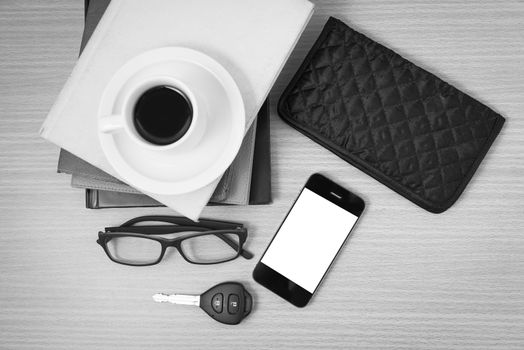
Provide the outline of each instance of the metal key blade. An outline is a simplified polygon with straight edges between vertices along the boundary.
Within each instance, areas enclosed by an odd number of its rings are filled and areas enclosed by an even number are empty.
[[[158,293],[152,296],[155,302],[168,302],[174,304],[200,306],[200,296],[196,295],[173,294],[168,294]]]

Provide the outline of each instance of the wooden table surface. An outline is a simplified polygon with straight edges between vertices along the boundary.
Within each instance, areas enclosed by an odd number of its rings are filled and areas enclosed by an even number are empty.
[[[507,123],[461,198],[448,212],[438,215],[426,212],[290,128],[279,119],[273,108],[271,129],[274,203],[267,206],[205,208],[204,216],[245,222],[249,229],[248,247],[257,257],[214,266],[189,265],[176,255],[154,267],[134,268],[111,263],[95,242],[97,229],[146,213],[172,213],[166,209],[85,210],[83,192],[70,188],[68,176],[56,174],[58,148],[38,137],[37,131],[76,61],[83,22],[83,2],[79,0],[0,0],[0,348],[55,349],[103,348],[140,349],[281,349],[388,348],[407,349],[524,349],[524,1],[489,1],[371,0],[316,1],[316,13],[271,93],[275,102],[315,39],[329,15],[333,15],[474,96],[507,117]],[[309,308],[296,309],[253,282],[251,271],[309,174],[318,170],[362,196],[368,204],[367,211]],[[257,302],[253,313],[240,326],[230,327],[214,322],[197,308],[152,303],[151,294],[161,291],[194,293],[225,280],[241,280],[253,293]]]

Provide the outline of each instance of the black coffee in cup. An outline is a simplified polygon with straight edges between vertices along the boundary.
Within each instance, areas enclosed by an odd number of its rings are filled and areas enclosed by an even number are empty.
[[[158,86],[149,89],[143,93],[136,103],[133,112],[133,119],[134,125],[139,135],[149,142],[156,145],[167,145],[178,141],[187,131],[191,124],[193,116],[192,106],[188,98],[180,91],[174,87],[166,86]]]

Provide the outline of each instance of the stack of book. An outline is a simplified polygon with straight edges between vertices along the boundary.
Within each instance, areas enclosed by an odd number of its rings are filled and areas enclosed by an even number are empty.
[[[72,185],[89,189],[89,207],[115,206],[118,202],[129,207],[138,197],[140,206],[146,199],[116,179],[122,180],[104,154],[99,138],[98,122],[99,106],[106,88],[117,72],[134,57],[148,51],[164,47],[183,47],[199,51],[213,58],[231,74],[241,93],[245,109],[245,139],[237,158],[223,176],[203,187],[187,193],[175,194],[144,191],[147,196],[196,221],[207,203],[234,204],[263,203],[269,201],[270,178],[269,153],[269,140],[267,120],[267,96],[313,12],[314,5],[307,0],[147,0],[91,0],[87,8],[83,50],[72,72],[51,109],[40,131],[42,137],[68,151],[62,153],[58,170],[72,174]],[[106,190],[111,190],[111,202],[107,196]],[[267,156],[259,156],[259,151]]]
[[[247,132],[237,157],[223,176],[210,199],[210,204],[221,205],[246,205],[267,204],[271,202],[271,179],[269,117],[269,105],[267,99],[257,117]],[[86,207],[92,209],[122,207],[138,207],[161,206],[162,204],[148,196],[143,194],[112,176],[67,151],[62,149],[60,153],[57,172],[71,175],[71,185],[75,188],[85,189],[86,199]],[[85,0],[85,23],[80,52],[83,50],[110,2],[110,0]]]

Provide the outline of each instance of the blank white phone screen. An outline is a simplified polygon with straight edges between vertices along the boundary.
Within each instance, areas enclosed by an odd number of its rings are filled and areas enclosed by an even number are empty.
[[[332,261],[357,220],[358,217],[308,189],[304,188],[262,259],[261,262],[313,294],[315,290]]]

